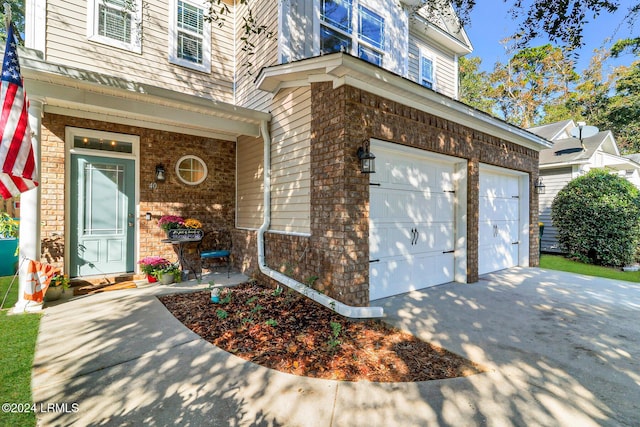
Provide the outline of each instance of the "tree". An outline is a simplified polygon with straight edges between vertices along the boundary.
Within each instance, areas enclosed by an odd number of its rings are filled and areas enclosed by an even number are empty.
[[[10,5],[12,17],[12,20],[18,31],[18,33],[24,33],[24,26],[25,20],[24,13],[25,7],[24,0],[10,0],[6,2]],[[4,24],[5,18],[4,8],[0,6],[0,39],[3,43],[6,40],[7,30]]]
[[[481,58],[477,57],[461,57],[459,60],[459,77],[460,81],[459,88],[459,100],[480,110],[491,114],[495,106],[495,102],[491,97],[491,85],[489,79],[489,75],[483,71],[479,71],[481,63]]]
[[[600,117],[598,124],[612,131],[623,151],[631,153],[640,152],[640,60],[633,62],[629,67],[619,67],[616,69],[615,94],[609,98],[609,102],[606,109]]]
[[[558,229],[558,239],[561,246],[567,253],[584,261],[600,265],[617,266],[628,265],[634,261],[640,241],[640,192],[628,180],[601,169],[594,169],[587,174],[570,181],[557,195],[552,203],[551,214],[553,225]]]
[[[548,44],[538,47],[526,48],[519,51],[509,60],[507,64],[497,63],[489,79],[493,87],[493,97],[497,110],[504,119],[519,126],[526,128],[538,123],[544,112],[544,107],[551,104],[558,103],[558,99],[566,98],[570,91],[570,84],[576,81],[578,77],[574,70],[574,62],[566,57],[560,48]]]
[[[561,97],[555,102],[544,106],[544,116],[539,124],[546,124],[568,119],[587,122],[592,125],[600,126],[604,123],[602,117],[609,104],[609,93],[612,86],[612,78],[605,79],[603,72],[603,65],[610,55],[606,50],[596,50],[588,68],[583,71],[580,78],[566,95]]]

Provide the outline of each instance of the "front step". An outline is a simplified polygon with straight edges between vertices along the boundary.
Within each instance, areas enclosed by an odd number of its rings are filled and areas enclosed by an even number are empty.
[[[134,281],[143,279],[145,275],[129,274],[121,274],[117,275],[109,275],[78,277],[71,279],[70,284],[75,295],[81,295],[98,292],[101,290],[107,290],[104,288],[119,289],[117,288],[135,287]],[[133,286],[128,285],[133,284]]]

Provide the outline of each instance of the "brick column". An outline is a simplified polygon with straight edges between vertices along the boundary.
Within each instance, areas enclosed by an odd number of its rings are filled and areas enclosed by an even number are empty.
[[[467,177],[467,283],[474,283],[478,281],[478,256],[479,252],[478,248],[479,244],[479,174],[479,160],[474,158],[468,160],[467,169],[468,174]]]

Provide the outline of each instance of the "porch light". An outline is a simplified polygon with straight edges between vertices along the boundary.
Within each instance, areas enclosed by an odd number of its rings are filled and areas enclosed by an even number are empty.
[[[160,164],[156,165],[155,170],[156,181],[160,182],[164,182],[166,180],[166,176],[165,169],[163,164]]]
[[[358,148],[357,155],[360,161],[360,167],[361,173],[365,173],[367,174],[371,173],[375,173],[375,155],[369,151],[369,142],[365,141],[363,146]]]
[[[544,194],[545,192],[546,187],[541,177],[538,177],[537,181],[536,182],[535,187],[537,194]]]

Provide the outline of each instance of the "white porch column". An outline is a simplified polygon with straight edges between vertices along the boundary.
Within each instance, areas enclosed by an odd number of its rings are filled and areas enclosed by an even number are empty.
[[[28,311],[42,310],[42,304],[36,304],[23,298],[27,280],[28,260],[40,260],[41,254],[41,184],[35,188],[24,193],[20,197],[20,218],[19,241],[19,294],[18,301],[13,309],[14,314]],[[29,120],[32,133],[32,141],[36,166],[38,174],[38,181],[40,184],[42,179],[41,170],[41,122],[44,102],[37,99],[29,99]]]

